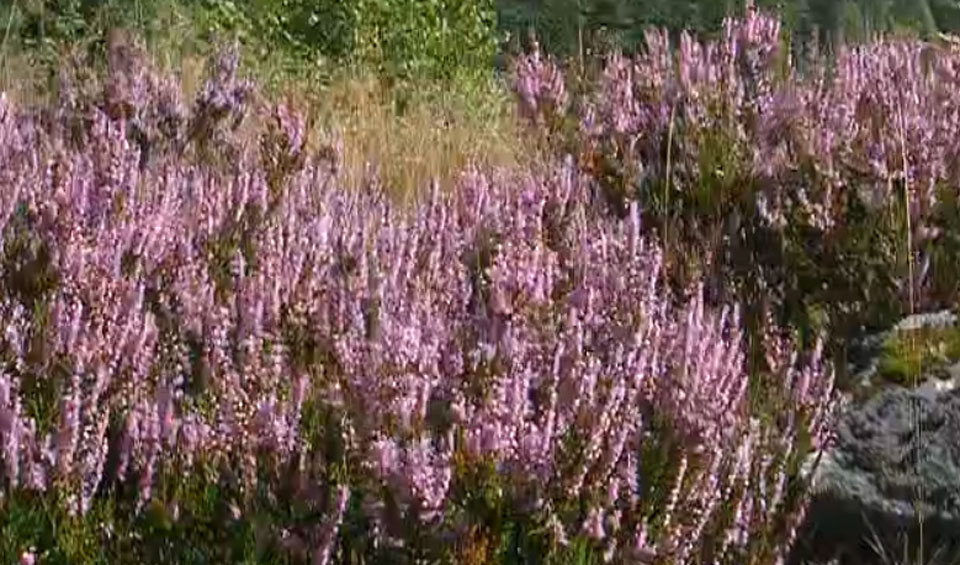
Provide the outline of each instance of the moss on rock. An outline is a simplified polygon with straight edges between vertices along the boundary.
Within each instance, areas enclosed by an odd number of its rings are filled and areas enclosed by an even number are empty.
[[[896,332],[885,341],[877,367],[877,373],[883,382],[905,386],[912,386],[922,383],[925,375],[936,375],[942,373],[942,369],[960,360],[960,327],[926,327]]]

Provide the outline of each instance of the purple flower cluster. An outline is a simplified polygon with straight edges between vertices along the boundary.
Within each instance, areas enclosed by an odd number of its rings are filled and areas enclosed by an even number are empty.
[[[547,121],[563,115],[568,109],[569,97],[561,68],[551,57],[541,51],[538,45],[535,41],[531,52],[517,58],[513,72],[515,78],[514,87],[520,99],[521,114],[539,126],[547,125]]]
[[[695,258],[714,296],[732,297],[730,289],[744,287],[739,299],[758,304],[772,295],[775,303],[793,301],[783,311],[803,311],[811,300],[827,304],[831,324],[838,329],[885,322],[877,304],[907,304],[909,288],[916,307],[941,307],[957,297],[954,221],[960,178],[960,144],[956,135],[960,118],[960,54],[921,41],[891,40],[844,47],[830,62],[814,60],[802,70],[781,40],[779,20],[752,9],[742,20],[727,19],[720,37],[704,42],[685,32],[673,44],[667,31],[648,31],[645,50],[631,58],[612,52],[583,95],[566,103],[568,121],[580,123],[563,149],[579,148],[582,166],[622,216],[629,199],[639,200],[646,230],[660,234],[676,253]],[[514,85],[521,106],[540,129],[546,116],[535,102],[564,91],[556,64],[536,53],[521,59]],[[825,272],[815,266],[845,264],[844,271]],[[876,281],[866,290],[864,280]]]
[[[831,72],[821,66],[807,73],[798,73],[781,44],[779,20],[752,11],[742,20],[727,20],[721,39],[701,43],[685,32],[674,52],[666,32],[649,31],[646,52],[632,59],[613,54],[593,94],[579,106],[583,136],[590,146],[612,144],[638,177],[664,166],[661,148],[673,128],[675,190],[692,190],[710,171],[702,170],[704,149],[720,135],[730,153],[742,152],[729,174],[738,174],[762,187],[758,194],[769,224],[781,226],[790,210],[801,210],[811,225],[828,231],[844,218],[842,190],[857,190],[859,198],[875,205],[887,205],[898,197],[891,192],[898,182],[906,182],[913,216],[920,235],[934,235],[920,229],[937,200],[937,188],[944,184],[957,186],[958,147],[955,136],[960,103],[956,88],[960,63],[957,54],[921,42],[893,41],[847,47],[840,53]],[[788,181],[796,170],[809,166],[818,174],[815,186],[791,187]],[[526,101],[528,87],[518,90]]]
[[[624,223],[610,219],[570,160],[545,173],[467,170],[452,195],[435,189],[409,208],[397,206],[374,183],[362,191],[346,191],[327,165],[306,153],[303,121],[287,106],[277,106],[259,143],[225,139],[238,150],[236,166],[225,170],[167,151],[143,167],[141,145],[130,139],[129,123],[164,113],[111,115],[95,105],[81,108],[87,143],[67,144],[65,129],[49,128],[0,98],[0,226],[4,276],[0,284],[0,461],[8,487],[66,493],[71,510],[83,515],[112,484],[136,484],[142,504],[154,498],[159,474],[172,471],[181,479],[208,467],[235,474],[247,491],[280,473],[295,473],[306,492],[325,491],[327,518],[308,538],[321,564],[333,557],[350,496],[363,497],[362,511],[379,541],[401,543],[410,522],[438,535],[470,526],[460,503],[483,467],[495,469],[499,494],[551,529],[557,544],[584,534],[618,562],[655,554],[665,562],[686,562],[708,552],[734,561],[803,507],[786,496],[800,436],[821,440],[832,388],[831,371],[817,350],[799,357],[791,342],[772,338],[768,347],[783,423],[755,420],[747,403],[748,375],[737,309],[707,308],[699,288],[686,303],[676,303],[662,282],[662,250],[642,233],[636,203]],[[235,66],[228,61],[183,120],[195,123],[242,106],[246,86],[234,84]],[[341,450],[329,450],[308,419],[322,411]],[[151,98],[134,106],[151,109],[165,97],[147,88]],[[660,450],[670,457],[651,469],[650,453]],[[292,547],[308,543],[293,534],[285,542]]]

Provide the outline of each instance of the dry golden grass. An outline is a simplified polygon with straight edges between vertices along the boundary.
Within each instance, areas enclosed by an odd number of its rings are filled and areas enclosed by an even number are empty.
[[[393,196],[407,197],[437,181],[443,189],[454,186],[458,175],[470,164],[510,167],[521,164],[534,153],[525,148],[513,104],[502,85],[464,82],[452,88],[428,83],[406,86],[408,102],[398,110],[398,92],[385,85],[371,73],[348,69],[335,71],[334,78],[322,81],[308,78],[315,73],[290,71],[271,61],[248,57],[255,62],[242,70],[259,81],[268,99],[288,99],[311,116],[315,126],[311,142],[314,147],[336,144],[341,148],[341,170],[345,187],[358,187],[374,173]],[[184,100],[191,100],[203,84],[206,56],[183,45],[165,41],[148,47],[149,56],[158,68],[177,75],[183,89]],[[51,95],[30,55],[6,53],[3,58],[0,77],[0,88],[17,103],[40,103]]]
[[[452,96],[416,96],[402,112],[396,109],[389,90],[372,77],[353,74],[339,78],[312,98],[311,109],[325,135],[342,143],[344,181],[351,187],[359,186],[372,169],[378,173],[384,185],[395,195],[408,196],[436,180],[442,188],[452,188],[458,175],[470,164],[515,167],[525,158],[517,122],[508,100],[493,93],[467,95],[466,100]]]
[[[515,113],[515,107],[503,87],[491,83],[484,91],[440,91],[437,84],[407,85],[413,91],[402,110],[397,107],[398,93],[369,73],[343,71],[330,81],[289,80],[266,96],[271,100],[288,100],[308,115],[314,126],[310,142],[313,149],[337,145],[341,152],[340,171],[345,188],[357,188],[376,174],[381,184],[393,195],[402,199],[430,186],[434,180],[444,189],[453,189],[460,174],[470,165],[509,167],[522,165],[534,156],[526,144]]]
[[[40,103],[45,91],[40,87],[42,83],[42,76],[38,71],[38,67],[29,56],[11,51],[0,52],[0,92],[4,93],[11,102],[18,105]]]

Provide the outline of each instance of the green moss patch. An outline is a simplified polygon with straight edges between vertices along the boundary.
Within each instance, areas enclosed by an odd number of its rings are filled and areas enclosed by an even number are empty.
[[[906,386],[912,386],[921,383],[924,375],[936,374],[937,370],[960,360],[960,327],[926,328],[899,332],[888,339],[884,344],[878,366],[878,374],[883,381]]]

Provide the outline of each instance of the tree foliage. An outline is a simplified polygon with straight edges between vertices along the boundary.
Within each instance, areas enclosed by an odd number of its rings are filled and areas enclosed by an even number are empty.
[[[642,44],[644,30],[650,27],[664,27],[674,32],[684,29],[708,35],[717,33],[725,16],[742,14],[746,3],[742,0],[498,0],[498,13],[501,28],[518,38],[530,30],[535,31],[544,48],[556,54],[573,55],[584,49],[612,41],[615,46],[630,51]],[[755,0],[754,6],[779,13],[787,28],[798,41],[808,43],[814,40],[821,45],[828,46],[847,41],[862,41],[881,33],[914,33],[924,35],[960,30],[960,3],[955,0]]]
[[[4,0],[0,5],[0,12],[10,36],[26,47],[53,45],[104,35],[111,27],[122,26],[149,33],[158,24],[160,12],[183,14],[195,24],[197,34],[202,37],[214,35],[238,40],[263,52],[278,52],[314,62],[323,61],[331,64],[362,63],[400,77],[425,76],[432,78],[450,78],[462,72],[491,68],[496,50],[496,14],[494,0],[104,0]]]
[[[645,29],[664,27],[675,32],[685,29],[709,36],[718,32],[725,16],[743,14],[745,0],[2,0],[0,11],[6,37],[27,46],[53,45],[101,35],[112,26],[134,27],[149,35],[169,31],[162,14],[179,13],[196,24],[201,35],[229,36],[268,52],[313,62],[363,63],[395,77],[426,76],[446,79],[465,72],[489,69],[503,38],[511,38],[499,47],[514,52],[524,47],[523,39],[533,30],[545,50],[563,56],[583,56],[616,48],[631,52],[643,44]],[[926,35],[960,30],[960,2],[956,0],[753,0],[757,7],[778,12],[797,47],[814,43],[828,47],[841,42],[865,40],[880,33],[910,33]]]

